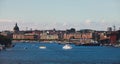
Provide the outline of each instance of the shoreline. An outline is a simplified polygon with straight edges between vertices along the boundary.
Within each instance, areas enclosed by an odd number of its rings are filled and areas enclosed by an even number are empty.
[[[22,41],[18,41],[16,42],[11,42],[14,43],[40,43],[49,44],[47,43],[53,44],[54,43],[62,45],[68,44],[72,44],[76,46],[107,46],[116,47],[120,47],[120,44],[105,44],[95,43],[91,43],[79,44],[71,42],[63,41],[28,41],[20,42]],[[13,44],[12,48],[14,46]]]

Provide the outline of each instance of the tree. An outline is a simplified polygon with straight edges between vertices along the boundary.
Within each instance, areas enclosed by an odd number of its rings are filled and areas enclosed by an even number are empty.
[[[67,30],[67,33],[75,33],[76,32],[75,28],[70,28],[72,29]]]
[[[7,47],[11,46],[12,42],[11,43],[12,39],[2,35],[0,35],[0,43],[1,45],[5,45],[5,47]]]
[[[70,30],[73,34],[74,33],[76,32],[75,28],[71,28]]]

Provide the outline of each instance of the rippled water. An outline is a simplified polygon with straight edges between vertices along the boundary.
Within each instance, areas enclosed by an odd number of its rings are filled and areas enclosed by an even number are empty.
[[[71,45],[73,48],[69,50],[64,50],[61,48],[65,45],[54,44],[56,43],[49,44],[37,43],[17,43],[16,42],[15,47],[11,48],[6,50],[0,51],[0,64],[120,64],[120,48],[109,47],[101,46],[77,46]],[[45,46],[48,48],[44,49],[39,49],[39,46]]]

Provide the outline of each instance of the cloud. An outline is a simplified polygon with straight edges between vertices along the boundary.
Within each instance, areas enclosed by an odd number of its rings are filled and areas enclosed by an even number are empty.
[[[64,21],[63,26],[67,26],[67,23],[65,22]]]
[[[14,20],[6,19],[0,19],[0,22],[12,22]]]
[[[85,19],[85,24],[86,24],[90,25],[91,24],[91,20],[87,19],[86,21]]]
[[[105,23],[105,20],[103,19],[102,18],[101,23]]]

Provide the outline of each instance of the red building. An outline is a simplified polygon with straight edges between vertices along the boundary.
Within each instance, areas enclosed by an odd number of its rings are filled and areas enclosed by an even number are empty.
[[[117,32],[112,32],[110,36],[110,43],[112,44],[116,44],[117,38]]]

